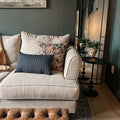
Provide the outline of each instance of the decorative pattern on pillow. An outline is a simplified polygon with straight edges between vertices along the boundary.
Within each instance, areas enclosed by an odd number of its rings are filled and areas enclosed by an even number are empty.
[[[47,44],[39,42],[38,43],[40,48],[39,53],[41,55],[54,55],[52,63],[52,69],[59,71],[63,71],[64,63],[65,55],[67,47],[67,43],[57,44]]]
[[[33,73],[44,74],[51,75],[51,64],[53,56],[54,55],[32,55],[24,54],[20,52],[19,55],[17,63],[17,66],[15,72],[20,72]]]

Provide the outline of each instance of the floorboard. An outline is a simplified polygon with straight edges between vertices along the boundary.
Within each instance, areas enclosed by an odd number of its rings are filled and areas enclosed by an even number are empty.
[[[92,98],[88,98],[91,110],[95,120],[120,120],[120,103],[112,93],[109,88],[108,88],[106,84],[101,84],[103,85],[95,85],[95,88],[93,88],[97,90],[99,94],[98,97]]]

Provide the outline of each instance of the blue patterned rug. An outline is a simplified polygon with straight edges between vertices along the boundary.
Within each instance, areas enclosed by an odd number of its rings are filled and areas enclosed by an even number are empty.
[[[90,109],[90,108],[87,97],[82,94],[83,87],[81,87],[81,91],[79,100],[77,102],[77,109],[75,114],[70,114],[70,120],[94,120],[92,113]]]

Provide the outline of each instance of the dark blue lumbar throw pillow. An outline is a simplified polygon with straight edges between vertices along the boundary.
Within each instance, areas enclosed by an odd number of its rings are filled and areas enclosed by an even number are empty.
[[[53,55],[32,55],[24,54],[20,52],[18,57],[17,66],[15,72],[19,72],[32,73],[44,74],[51,75],[51,66]]]

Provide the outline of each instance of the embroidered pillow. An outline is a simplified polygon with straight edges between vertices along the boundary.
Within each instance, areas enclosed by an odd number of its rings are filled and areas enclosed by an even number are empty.
[[[42,55],[54,55],[52,63],[52,69],[55,70],[59,71],[63,71],[64,63],[65,55],[67,47],[67,43],[57,44],[47,44],[39,42],[38,41],[40,49],[39,50],[39,54]]]

